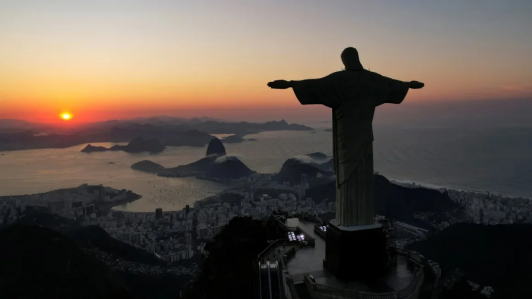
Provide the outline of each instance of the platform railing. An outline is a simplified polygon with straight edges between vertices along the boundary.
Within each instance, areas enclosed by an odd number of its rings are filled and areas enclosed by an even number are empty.
[[[304,274],[304,281],[308,288],[316,292],[344,297],[344,298],[359,299],[407,299],[420,289],[424,282],[425,275],[424,264],[426,263],[426,259],[421,255],[415,252],[399,248],[397,248],[397,254],[407,257],[410,262],[414,263],[416,268],[413,279],[407,287],[397,292],[381,293],[372,293],[350,290],[322,285],[312,281]],[[264,251],[259,254],[259,259],[270,253],[274,249],[282,245],[287,243],[287,239],[278,239],[271,243]],[[279,224],[288,231],[293,231],[302,230],[298,227],[290,227],[275,217]],[[286,264],[282,264],[286,267]]]
[[[333,287],[322,285],[312,281],[307,275],[304,275],[304,281],[308,288],[313,291],[347,298],[358,299],[404,299],[409,298],[413,294],[419,291],[424,281],[424,267],[423,263],[425,260],[423,256],[415,252],[402,249],[398,249],[397,253],[406,257],[412,262],[416,264],[416,268],[413,279],[407,287],[397,292],[381,293],[370,293]]]
[[[360,299],[397,299],[397,293],[393,292],[385,293],[370,293],[339,288],[332,287],[319,284],[314,282],[306,275],[304,275],[304,281],[308,289],[312,291],[338,296],[345,298]]]
[[[286,244],[288,241],[288,239],[278,239],[274,241],[260,253],[258,255],[258,259],[259,259],[270,253],[271,251],[279,246]]]

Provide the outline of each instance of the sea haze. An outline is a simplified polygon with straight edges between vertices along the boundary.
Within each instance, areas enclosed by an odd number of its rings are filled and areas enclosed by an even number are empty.
[[[449,128],[400,128],[389,126],[376,126],[375,131],[375,170],[389,178],[459,189],[476,190],[532,198],[532,156],[532,128],[465,129]],[[152,211],[158,207],[168,210],[180,210],[187,204],[191,205],[197,200],[229,187],[223,184],[189,178],[163,178],[129,169],[133,163],[148,159],[167,167],[171,167],[196,161],[205,155],[206,148],[188,147],[170,147],[159,155],[131,154],[123,152],[81,153],[85,144],[65,149],[52,149],[0,152],[0,195],[10,195],[29,194],[76,186],[84,183],[105,185],[121,189],[129,189],[143,196],[141,200],[116,208],[131,211]],[[246,136],[258,140],[225,145],[228,154],[237,155],[253,170],[263,173],[277,173],[285,160],[293,156],[315,152],[321,152],[332,156],[332,134],[320,128],[315,133],[290,131],[265,132]],[[108,147],[114,144],[96,144]]]

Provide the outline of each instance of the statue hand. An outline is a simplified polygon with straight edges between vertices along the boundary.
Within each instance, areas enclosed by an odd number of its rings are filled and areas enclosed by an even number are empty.
[[[416,81],[412,81],[409,83],[409,87],[413,89],[420,89],[424,87],[424,83],[423,83]]]
[[[275,80],[277,81],[270,82],[267,84],[270,88],[275,89],[286,89],[291,87],[291,85],[289,81],[283,80]]]

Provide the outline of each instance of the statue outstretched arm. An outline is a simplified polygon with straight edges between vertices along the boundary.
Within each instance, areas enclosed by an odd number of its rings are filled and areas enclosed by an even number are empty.
[[[412,81],[408,82],[405,82],[411,90],[412,89],[420,89],[424,87],[424,83],[416,81]]]
[[[322,78],[316,79],[294,80],[290,81],[284,80],[277,80],[267,83],[268,87],[275,89],[283,89],[292,88],[304,84],[318,86],[321,88],[333,88],[333,87],[338,79],[338,77],[341,72],[336,72]]]
[[[292,88],[299,102],[304,105],[315,104],[320,104],[328,107],[333,108],[339,105],[340,99],[337,92],[338,86],[337,85],[339,74],[338,73],[334,73],[322,78],[316,79],[310,79],[294,81],[281,80],[277,80],[267,83],[268,86],[273,89],[285,89]]]
[[[270,82],[267,84],[270,88],[275,89],[285,89],[293,87],[293,81],[281,80],[276,80],[271,82]]]

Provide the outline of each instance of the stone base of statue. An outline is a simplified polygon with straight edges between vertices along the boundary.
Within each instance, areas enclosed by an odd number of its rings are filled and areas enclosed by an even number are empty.
[[[332,272],[337,279],[344,280],[374,279],[380,277],[386,273],[388,269],[387,243],[386,236],[381,224],[362,226],[344,227],[336,225],[336,220],[331,220],[326,231],[326,248],[325,259],[323,263],[324,268]]]

